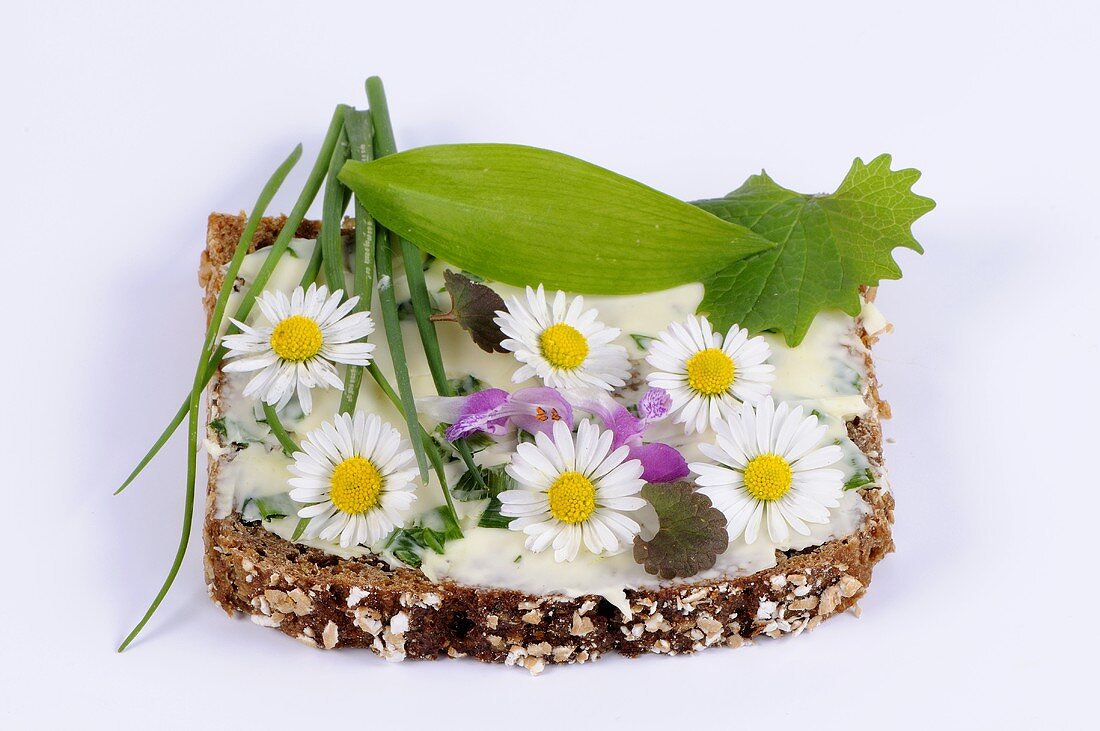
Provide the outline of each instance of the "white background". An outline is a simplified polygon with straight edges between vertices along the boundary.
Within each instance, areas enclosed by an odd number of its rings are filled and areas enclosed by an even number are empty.
[[[1092,558],[1098,511],[1097,338],[1100,186],[1098,6],[1085,3],[553,3],[350,3],[341,7],[179,3],[184,11],[104,2],[4,8],[0,49],[0,200],[3,284],[1,441],[6,489],[0,598],[0,727],[226,728],[238,724],[302,728],[580,728],[676,725],[753,728],[1080,728],[1095,705],[1097,567]],[[113,651],[157,589],[175,548],[183,489],[184,440],[179,436],[125,495],[110,494],[174,411],[190,380],[203,323],[195,274],[208,212],[248,209],[272,168],[301,140],[311,161],[335,102],[365,103],[361,82],[373,72],[384,76],[400,146],[466,141],[521,142],[570,152],[687,199],[722,195],[763,167],[784,185],[809,192],[833,189],[856,157],[892,152],[896,165],[925,172],[916,189],[939,203],[914,229],[928,254],[898,253],[906,279],[883,286],[879,303],[897,329],[876,351],[885,395],[894,405],[888,456],[897,495],[896,553],[879,565],[860,620],[845,614],[807,636],[687,657],[610,658],[541,675],[468,661],[385,663],[366,651],[319,652],[244,620],[230,621],[208,601],[201,577],[199,535],[165,606],[128,653]],[[309,165],[302,162],[271,208],[288,210]]]

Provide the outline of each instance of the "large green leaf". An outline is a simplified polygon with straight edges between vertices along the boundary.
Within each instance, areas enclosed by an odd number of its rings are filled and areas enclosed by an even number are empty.
[[[777,247],[732,263],[704,280],[706,294],[700,308],[722,330],[735,323],[754,332],[773,330],[783,333],[789,346],[800,343],[817,312],[835,307],[855,316],[859,310],[859,285],[876,285],[882,279],[898,279],[902,274],[891,253],[895,247],[924,251],[911,234],[911,223],[934,207],[934,202],[911,191],[921,172],[911,169],[890,171],[890,155],[881,155],[865,165],[858,157],[835,194],[805,195],[780,187],[765,173],[751,177],[743,186],[721,199],[699,201],[694,204],[724,219],[746,226],[776,243]]]
[[[772,243],[741,225],[725,221],[638,182],[567,155],[531,147],[497,144],[467,144],[417,148],[366,163],[348,161],[339,176],[384,226],[436,256],[466,270],[494,280],[516,285],[544,285],[578,293],[622,294],[655,291],[706,278],[738,259],[773,247]]]

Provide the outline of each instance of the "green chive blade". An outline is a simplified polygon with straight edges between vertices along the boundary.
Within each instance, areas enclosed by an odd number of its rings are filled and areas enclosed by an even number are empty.
[[[422,344],[437,393],[441,396],[451,396],[450,385],[446,376],[442,356],[434,323],[431,319],[431,300],[425,282],[420,250],[409,242],[391,233],[387,236],[396,238],[401,251],[406,277],[410,290],[415,319]],[[366,88],[374,132],[374,141],[377,158],[396,152],[396,145],[383,84],[378,76],[367,79]],[[469,470],[473,471],[480,485],[485,488],[480,472],[476,467],[469,446],[460,441],[455,447]],[[451,495],[441,468],[438,476],[453,521],[457,527],[458,521]],[[428,440],[432,454],[438,454],[434,444]]]
[[[188,396],[169,424],[162,432],[154,444],[147,452],[123,483],[113,494],[118,495],[130,485],[156,455],[177,429],[181,425],[187,414],[189,405],[190,397]]]
[[[420,429],[406,356],[396,300],[392,282],[393,275],[390,249],[386,232],[382,232],[378,237],[375,266],[379,276],[379,297],[385,334],[393,363],[401,403],[422,480],[426,483],[428,479],[428,466],[423,444],[414,437]]]
[[[388,109],[388,105],[382,80],[377,76],[372,76],[365,81],[366,92],[374,126],[375,143],[377,158],[396,153],[396,146]]]
[[[330,292],[347,290],[344,274],[344,251],[342,235],[342,218],[344,210],[346,189],[336,176],[348,157],[349,147],[342,114],[341,116],[341,131],[328,170],[323,198],[321,227],[318,243],[322,252],[322,264]]]
[[[302,192],[293,207],[254,280],[243,296],[234,318],[242,322],[248,317],[256,299],[265,287],[279,260],[285,252],[327,176],[329,166],[341,133],[345,105],[338,105],[335,110],[321,148]]]
[[[354,293],[359,296],[355,312],[369,311],[372,301],[374,270],[374,252],[375,229],[374,220],[357,198],[355,204],[355,229],[352,268]],[[345,114],[345,130],[348,138],[350,158],[360,161],[369,161],[373,156],[373,135],[370,112],[350,108]],[[354,410],[361,384],[362,366],[349,366],[347,372],[340,407],[341,413],[350,413]]]
[[[303,146],[299,143],[268,180],[259,195],[240,238],[223,280],[205,335],[198,368],[203,369],[208,359],[222,321],[231,290],[252,239],[269,204],[291,170],[301,157]],[[114,494],[119,494],[132,483],[165,444],[182,422],[187,413],[190,400],[190,394],[169,425],[127,478]],[[204,389],[208,378],[201,383]]]
[[[299,445],[295,443],[283,425],[274,407],[262,400],[262,407],[266,422],[281,445],[284,452],[287,456],[291,456],[296,452],[301,451]]]
[[[315,243],[313,251],[301,278],[299,284],[302,288],[306,288],[315,281],[321,269],[322,257],[322,252],[319,243]]]
[[[480,489],[489,489],[484,480],[481,471],[475,463],[472,452],[468,444],[465,440],[458,440],[452,443],[456,450],[459,454],[466,466],[468,471],[472,474]]]
[[[183,522],[178,546],[167,576],[160,589],[140,621],[134,627],[117,649],[121,654],[139,634],[155,613],[170,589],[182,565],[188,546],[194,511],[196,472],[198,405],[198,400],[194,392],[188,402],[188,460]]]
[[[227,349],[221,345],[210,359],[201,359],[187,403],[188,422],[188,466],[183,523],[180,541],[167,577],[145,614],[118,648],[121,653],[139,634],[156,611],[172,586],[186,554],[193,519],[197,465],[198,397],[215,372]],[[258,294],[262,290],[317,194],[332,157],[341,127],[342,107],[338,106],[329,127],[324,143],[305,186],[252,285],[246,292],[237,311],[237,320],[245,320]],[[162,435],[148,459],[167,441],[167,436]],[[293,164],[300,152],[296,149],[286,163]],[[179,423],[175,423],[166,431],[169,437]],[[221,323],[212,319],[216,329]]]

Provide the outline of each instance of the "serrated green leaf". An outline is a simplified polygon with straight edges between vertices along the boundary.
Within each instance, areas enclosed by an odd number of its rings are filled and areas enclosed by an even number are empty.
[[[638,182],[567,155],[531,147],[497,144],[466,144],[417,148],[366,163],[348,161],[339,175],[384,226],[445,261],[489,279],[519,286],[540,284],[579,293],[624,294],[656,291],[706,278],[737,259],[773,247],[772,243],[741,225],[725,221]]]
[[[642,488],[641,496],[651,504],[658,515],[659,529],[652,539],[645,541],[639,536],[635,538],[633,553],[636,562],[643,565],[646,571],[666,579],[691,576],[701,571],[711,568],[728,545],[727,521],[722,512],[714,508],[709,498],[695,490],[694,486],[687,482],[671,483],[649,483]]]
[[[754,333],[769,330],[780,331],[790,346],[800,343],[817,312],[834,307],[854,316],[859,312],[859,286],[876,286],[882,279],[900,279],[901,272],[892,255],[893,248],[905,247],[923,254],[923,249],[911,234],[911,224],[934,207],[933,201],[910,190],[921,174],[915,169],[890,170],[891,156],[882,154],[867,164],[857,158],[839,188],[832,194],[804,195],[779,186],[763,171],[724,198],[695,202],[698,206],[726,220],[744,225],[777,244],[775,248],[732,263],[704,281],[706,292],[699,309],[723,330],[736,323]]]

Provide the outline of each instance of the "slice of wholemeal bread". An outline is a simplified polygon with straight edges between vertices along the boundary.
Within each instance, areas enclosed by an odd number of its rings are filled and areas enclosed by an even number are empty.
[[[534,596],[508,589],[431,582],[416,569],[390,570],[383,561],[367,558],[345,559],[283,540],[256,523],[245,523],[237,513],[217,519],[213,503],[220,459],[211,459],[204,535],[206,580],[212,599],[228,613],[245,612],[259,625],[274,627],[310,645],[327,648],[346,646],[368,647],[389,660],[469,655],[481,661],[520,664],[536,673],[548,663],[586,662],[612,650],[632,657],[648,652],[678,654],[718,645],[737,646],[756,635],[798,634],[853,606],[869,585],[874,565],[892,550],[893,496],[876,487],[859,491],[870,510],[854,534],[805,551],[777,553],[778,566],[750,575],[625,592],[632,612],[629,617],[599,596]],[[212,214],[199,274],[208,318],[221,283],[222,272],[244,228],[244,213],[238,216]],[[870,408],[868,415],[848,422],[848,434],[878,472],[882,470],[881,418],[889,415],[888,406],[879,399],[869,349],[875,338],[860,329],[868,353],[864,397]],[[286,219],[264,219],[253,242],[253,249],[270,245]],[[220,372],[212,383],[209,398],[210,418],[220,416]],[[319,224],[306,221],[296,231],[300,238],[316,238]],[[216,442],[223,438],[211,429],[207,437]]]

